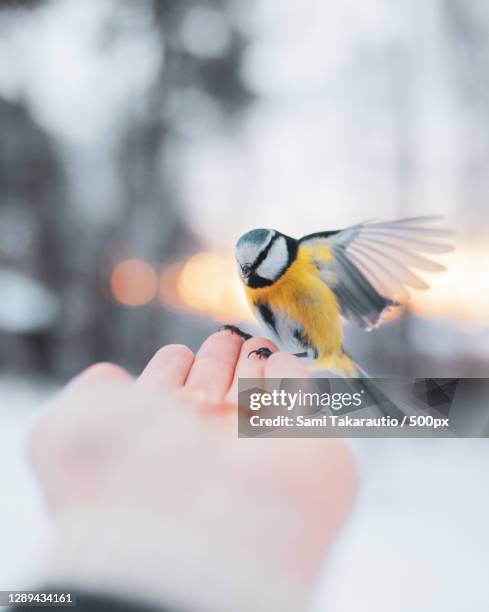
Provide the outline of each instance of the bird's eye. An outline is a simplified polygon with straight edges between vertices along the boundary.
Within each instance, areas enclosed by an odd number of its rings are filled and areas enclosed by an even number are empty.
[[[248,275],[251,271],[251,265],[247,264],[243,264],[241,267],[241,269],[244,275]]]

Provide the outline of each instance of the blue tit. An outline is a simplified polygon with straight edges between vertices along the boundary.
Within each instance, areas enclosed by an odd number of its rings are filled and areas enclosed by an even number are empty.
[[[371,330],[380,324],[386,311],[407,300],[407,287],[426,289],[430,287],[413,271],[439,272],[446,268],[424,255],[444,253],[453,249],[444,239],[452,232],[435,226],[441,217],[421,216],[386,222],[365,222],[341,230],[318,232],[296,239],[272,229],[254,229],[242,235],[235,246],[235,257],[248,302],[256,317],[280,348],[311,359],[313,369],[325,369],[350,378],[364,374],[343,348],[342,319],[366,330]]]

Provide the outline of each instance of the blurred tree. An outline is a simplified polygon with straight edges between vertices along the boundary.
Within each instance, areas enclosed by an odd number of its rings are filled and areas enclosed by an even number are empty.
[[[31,116],[25,104],[21,102],[8,102],[0,98],[0,186],[0,266],[7,266],[39,280],[54,293],[60,293],[70,277],[69,257],[64,256],[66,245],[72,242],[72,226],[69,209],[64,206],[66,194],[63,171],[53,141]],[[11,367],[29,366],[49,369],[53,365],[50,356],[54,329],[43,329],[32,332],[27,324],[28,333],[22,334],[22,329],[14,330],[22,336],[17,338],[17,350],[10,350],[8,362]],[[4,328],[3,348],[7,348],[9,337]],[[13,296],[3,294],[3,301],[8,303]]]
[[[217,113],[221,124],[228,120],[233,121],[252,97],[240,79],[240,63],[246,42],[240,31],[233,25],[231,12],[233,3],[226,0],[214,0],[182,2],[178,0],[153,0],[135,8],[132,2],[121,2],[119,10],[147,12],[136,21],[151,23],[156,32],[160,51],[159,69],[143,100],[135,101],[131,117],[124,126],[118,145],[118,164],[124,202],[115,241],[135,245],[144,237],[144,254],[155,262],[172,260],[195,249],[195,238],[187,228],[181,209],[178,181],[173,155],[176,146],[186,145],[186,127],[197,121],[202,124],[210,121],[209,113]],[[135,327],[135,315],[107,303],[104,315],[97,319],[102,328],[108,320],[115,320],[119,330],[126,330],[122,353],[134,355],[139,364],[162,343],[170,341],[195,342],[195,331],[186,323],[177,323],[175,314],[147,309],[147,316]],[[124,36],[122,27],[118,31],[112,23],[111,36]],[[94,337],[103,339],[103,329],[99,329]]]
[[[489,14],[486,3],[476,1],[444,0],[441,4],[441,18],[449,62],[449,66],[454,84],[455,100],[459,110],[458,115],[461,126],[460,137],[460,145],[462,164],[460,191],[462,195],[461,206],[468,227],[475,232],[480,231],[482,218],[489,222],[487,202],[489,190],[489,71]]]
[[[36,8],[42,4],[47,0],[2,0],[0,7],[0,9],[9,10],[21,8],[22,9],[29,9]]]
[[[224,126],[237,120],[251,98],[240,77],[240,61],[247,42],[233,20],[233,0],[209,0],[182,2],[178,0],[110,0],[102,6],[92,2],[94,12],[82,27],[93,29],[84,33],[85,40],[96,40],[94,59],[104,69],[108,87],[125,79],[128,84],[142,67],[135,62],[122,76],[110,72],[120,70],[119,58],[140,39],[154,39],[157,71],[143,88],[116,88],[118,115],[110,125],[110,133],[88,145],[64,141],[47,125],[44,129],[30,109],[36,105],[28,91],[19,102],[0,101],[0,219],[21,215],[33,235],[31,246],[21,247],[18,241],[16,258],[3,256],[1,263],[18,268],[41,281],[58,295],[62,309],[53,327],[34,342],[42,347],[42,364],[28,360],[29,350],[18,350],[22,361],[65,378],[95,360],[113,359],[137,370],[160,344],[170,341],[194,342],[207,331],[200,325],[166,311],[156,302],[143,308],[127,308],[116,303],[109,294],[107,281],[111,268],[123,258],[142,257],[156,266],[195,250],[197,241],[187,224],[179,196],[179,171],[175,161],[178,152],[199,135],[199,130]],[[36,21],[46,9],[65,19],[69,2],[58,0],[49,2],[12,0],[1,5],[12,24],[22,9],[38,8],[29,16]],[[16,338],[17,348],[25,345],[25,339]],[[115,183],[104,191],[103,184]],[[48,79],[42,87],[51,87]]]

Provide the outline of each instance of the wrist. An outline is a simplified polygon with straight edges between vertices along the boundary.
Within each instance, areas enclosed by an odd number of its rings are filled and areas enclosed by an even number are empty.
[[[303,609],[307,593],[306,585],[280,572],[270,563],[258,558],[245,548],[225,538],[213,537],[195,521],[187,525],[169,521],[162,522],[149,515],[128,515],[81,512],[66,515],[58,521],[53,544],[49,552],[44,579],[46,583],[63,584],[77,591],[96,594],[100,593],[150,606],[158,605],[174,610],[191,610],[197,612],[270,612],[292,612]]]

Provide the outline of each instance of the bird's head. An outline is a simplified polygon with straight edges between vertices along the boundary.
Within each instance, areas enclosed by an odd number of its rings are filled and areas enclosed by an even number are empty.
[[[235,255],[240,275],[244,283],[253,288],[264,287],[273,284],[287,269],[295,257],[297,249],[295,240],[272,229],[254,229],[241,236],[235,247]]]

